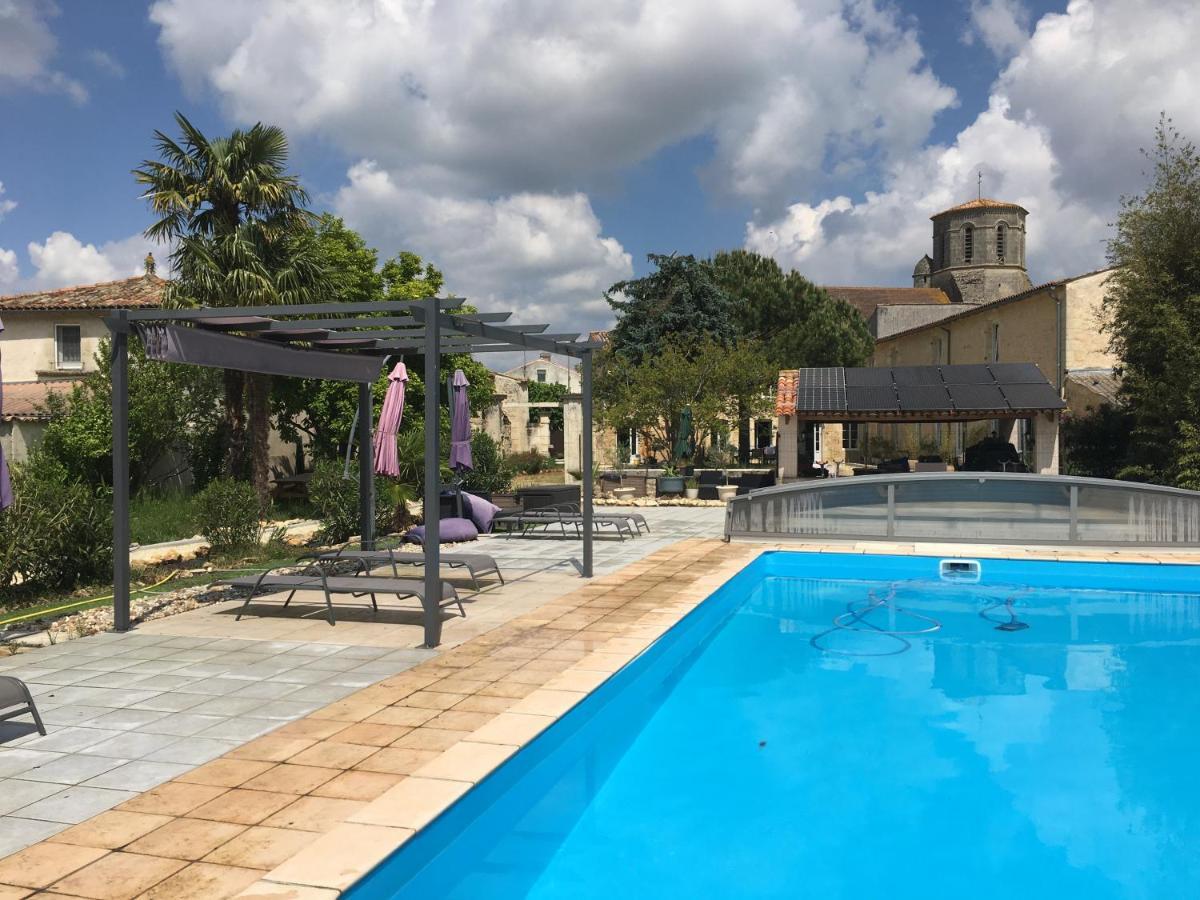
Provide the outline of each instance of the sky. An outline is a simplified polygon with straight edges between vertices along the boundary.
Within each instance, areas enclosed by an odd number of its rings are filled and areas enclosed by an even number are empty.
[[[523,320],[553,322],[555,331],[604,327],[612,318],[602,294],[612,283],[647,272],[647,253],[692,253],[747,246],[822,284],[909,285],[914,263],[930,249],[930,214],[975,196],[980,172],[983,195],[1021,203],[1029,210],[1028,261],[1034,283],[1100,268],[1120,199],[1146,184],[1141,156],[1163,111],[1187,137],[1200,138],[1200,4],[1187,0],[612,0],[600,4],[534,0],[164,0],[0,0],[0,295],[140,274],[150,216],[129,171],[153,154],[153,131],[173,132],[176,109],[211,135],[263,121],[286,129],[292,160],[318,211],[334,211],[386,257],[403,248],[420,253],[445,271],[448,289],[487,309],[514,309]]]

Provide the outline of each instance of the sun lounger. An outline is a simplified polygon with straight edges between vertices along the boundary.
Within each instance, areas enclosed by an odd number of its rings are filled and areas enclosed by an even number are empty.
[[[566,536],[569,525],[577,536],[582,533],[584,518],[575,503],[562,506],[548,507],[498,516],[493,521],[493,531],[506,531],[509,536],[515,533],[522,533],[539,528],[546,532],[553,526],[557,525],[562,535]],[[641,514],[623,512],[593,514],[593,523],[598,530],[608,527],[613,528],[621,539],[638,536],[644,528],[649,533],[649,525]]]
[[[373,576],[365,574],[339,575],[330,573],[330,568],[319,561],[303,573],[282,575],[272,574],[275,570],[268,570],[256,576],[246,576],[214,582],[241,588],[249,588],[249,594],[234,620],[240,620],[257,594],[289,591],[283,607],[288,606],[297,591],[304,590],[320,591],[324,594],[328,622],[335,625],[332,595],[369,596],[373,610],[378,611],[376,594],[394,594],[397,598],[414,597],[424,604],[425,586],[423,580]],[[443,582],[439,607],[456,605],[464,618],[465,612],[457,591],[453,585]],[[365,561],[356,561],[360,571],[367,571]]]
[[[0,676],[0,721],[8,720],[28,713],[32,718],[37,729],[42,736],[47,733],[28,687],[18,678],[10,676]]]
[[[644,531],[649,534],[650,528],[644,515],[636,512],[621,510],[622,511],[594,512],[593,517],[594,522],[626,521],[640,534]],[[567,521],[574,519],[582,520],[582,512],[579,504],[571,503],[551,507],[539,508],[522,513],[522,515],[532,517],[543,516],[555,518],[562,518]]]
[[[425,557],[423,553],[387,548],[368,550],[343,548],[345,549],[316,554],[312,558],[324,560],[352,559],[361,561],[368,565],[391,565],[394,576],[400,577],[398,566],[425,566]],[[440,554],[440,563],[451,568],[465,568],[470,575],[476,592],[480,589],[479,576],[494,573],[503,585],[504,579],[495,559],[487,554],[453,552]]]

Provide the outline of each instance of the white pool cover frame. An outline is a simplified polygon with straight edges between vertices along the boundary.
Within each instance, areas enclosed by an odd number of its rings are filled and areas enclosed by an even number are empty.
[[[725,539],[865,539],[983,543],[1139,546],[1200,546],[1200,492],[1139,483],[1090,478],[1014,473],[903,473],[800,481],[758,490],[732,499],[726,508]]]

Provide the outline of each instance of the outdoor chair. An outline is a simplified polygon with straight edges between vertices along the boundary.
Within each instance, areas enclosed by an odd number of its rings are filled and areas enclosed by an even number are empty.
[[[551,526],[557,525],[562,536],[568,536],[567,527],[571,527],[577,537],[582,533],[583,517],[578,504],[571,503],[552,507],[542,507],[532,510],[500,515],[493,520],[493,531],[503,531],[510,537],[514,534],[522,535],[537,529],[547,533]],[[644,527],[646,533],[650,531],[646,518],[639,513],[621,512],[621,513],[593,514],[593,523],[598,530],[608,527],[613,528],[621,539],[638,536]]]
[[[0,721],[5,721],[27,713],[32,716],[35,725],[41,736],[47,733],[32,696],[27,686],[20,679],[10,676],[0,676]]]
[[[371,567],[390,565],[394,576],[400,578],[399,566],[424,566],[426,560],[423,552],[404,551],[393,548],[378,548],[374,550],[354,549],[346,547],[340,550],[308,555],[300,558],[323,561],[340,560],[359,560]],[[472,581],[473,588],[477,593],[480,589],[479,575],[495,574],[501,585],[505,582],[497,562],[492,556],[481,553],[442,553],[439,558],[441,564],[451,568],[465,568]]]
[[[393,594],[399,599],[410,597],[418,599],[424,606],[425,586],[421,580],[374,576],[360,573],[370,572],[364,560],[318,560],[299,574],[272,574],[280,565],[256,575],[220,580],[214,583],[250,589],[245,601],[235,618],[236,622],[244,615],[254,597],[262,593],[289,592],[283,606],[287,607],[299,590],[313,590],[323,592],[329,625],[335,625],[332,595],[370,596],[373,611],[378,612],[377,594]],[[457,606],[462,617],[467,615],[454,585],[442,582],[442,595],[439,599],[439,607]],[[340,562],[353,563],[353,573],[347,576],[337,574]]]

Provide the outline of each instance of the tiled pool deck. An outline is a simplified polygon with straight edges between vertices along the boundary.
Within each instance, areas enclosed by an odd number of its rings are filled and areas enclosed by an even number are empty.
[[[725,544],[709,539],[676,541],[582,587],[579,579],[517,582],[496,595],[540,594],[524,611],[477,634],[462,632],[440,652],[411,668],[414,651],[329,644],[279,644],[271,654],[260,651],[273,642],[211,637],[194,649],[167,635],[147,635],[141,664],[183,653],[217,652],[210,660],[180,659],[183,669],[244,652],[275,659],[279,672],[243,680],[239,690],[274,691],[258,684],[292,685],[279,699],[224,693],[222,697],[260,701],[221,712],[223,722],[205,723],[195,735],[223,725],[249,729],[234,738],[159,734],[170,741],[140,757],[127,779],[103,777],[134,763],[118,763],[63,791],[62,784],[28,776],[32,766],[10,773],[0,789],[0,804],[9,805],[7,783],[23,781],[29,799],[8,818],[47,823],[52,836],[0,862],[0,898],[53,895],[95,898],[244,896],[284,898],[333,898],[638,653],[765,547],[760,544]],[[61,705],[59,750],[38,749],[29,737],[0,747],[0,767],[7,753],[60,753],[37,769],[74,756],[85,774],[89,759],[120,760],[82,747],[78,730],[118,732],[89,747],[99,748],[132,730],[61,720],[79,707],[100,710],[94,718],[114,726],[146,699],[106,708],[92,696]],[[946,546],[846,543],[793,549],[962,555],[1200,562],[1200,554]],[[119,792],[119,805],[107,812],[59,813],[71,800],[46,805],[60,818],[52,820],[37,806],[59,794],[82,789]],[[313,693],[312,683],[369,676],[374,685],[345,685],[344,700]],[[211,700],[178,689],[157,692],[202,698],[183,710],[149,709],[164,721],[183,715]],[[149,756],[179,756],[186,745],[211,740],[235,745],[198,744],[197,757],[179,762]],[[311,712],[284,706],[273,721],[261,709],[288,702],[321,706]],[[205,626],[238,633],[230,617],[209,614]],[[209,680],[240,680],[228,672],[208,675]],[[104,637],[95,646],[142,636]],[[281,722],[293,718],[262,737],[257,729]],[[221,756],[195,768],[210,751]],[[192,612],[154,625],[197,617]],[[63,673],[87,667],[75,660]],[[177,770],[144,768],[160,762]],[[232,644],[258,645],[259,653]],[[136,681],[123,695],[139,693]]]

